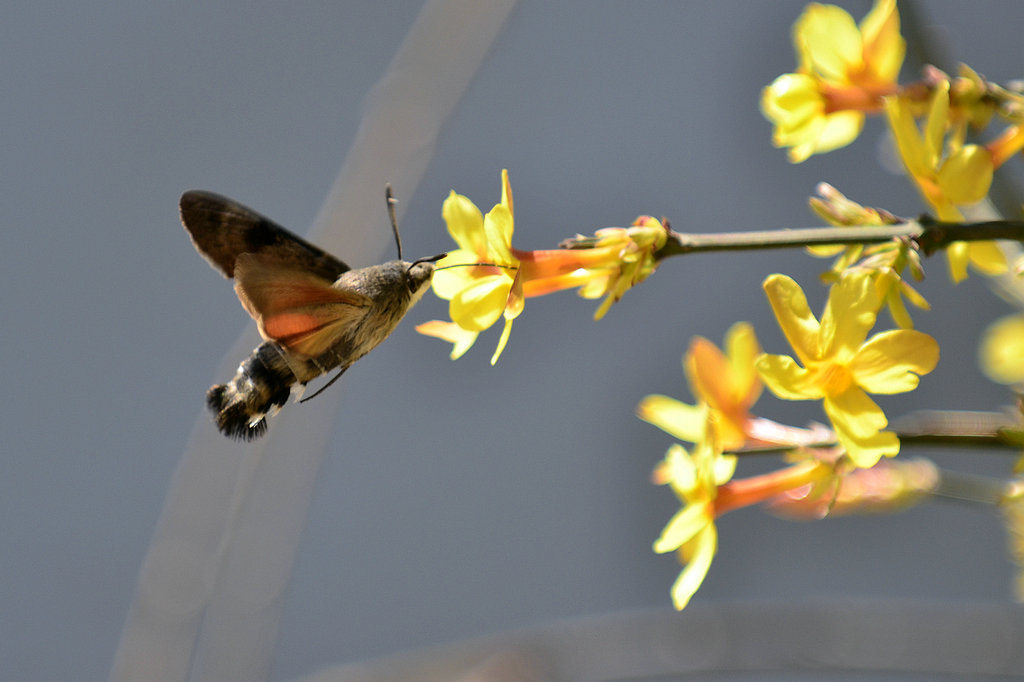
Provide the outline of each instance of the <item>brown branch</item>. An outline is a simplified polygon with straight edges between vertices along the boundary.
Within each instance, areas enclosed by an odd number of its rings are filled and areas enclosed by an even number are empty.
[[[1024,242],[1024,222],[1005,220],[967,223],[949,223],[936,221],[927,215],[915,220],[891,225],[803,228],[764,231],[709,233],[700,234],[669,231],[669,241],[654,255],[657,260],[673,256],[695,253],[722,251],[757,250],[832,245],[874,244],[903,239],[910,240],[925,255],[931,255],[955,242],[968,241],[1009,240]]]

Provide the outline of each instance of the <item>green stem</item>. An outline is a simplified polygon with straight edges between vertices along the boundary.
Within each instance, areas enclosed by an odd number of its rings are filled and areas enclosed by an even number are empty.
[[[668,242],[654,255],[657,260],[671,256],[702,252],[794,248],[812,246],[866,244],[884,243],[896,239],[909,239],[926,255],[930,255],[954,242],[965,241],[1010,240],[1024,242],[1024,222],[1004,220],[967,223],[940,223],[926,215],[916,220],[890,225],[804,228],[762,231],[694,234],[670,231]]]

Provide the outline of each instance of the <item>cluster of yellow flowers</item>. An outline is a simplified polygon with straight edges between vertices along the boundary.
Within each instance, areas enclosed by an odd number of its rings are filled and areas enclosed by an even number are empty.
[[[584,298],[607,297],[594,316],[597,320],[632,286],[644,280],[657,266],[656,251],[667,243],[668,228],[652,216],[640,216],[630,228],[607,228],[598,230],[592,238],[576,237],[571,248],[530,251],[519,250],[511,246],[514,224],[513,200],[507,170],[502,170],[502,200],[485,215],[466,197],[452,191],[443,204],[442,212],[448,231],[459,247],[438,262],[432,282],[433,291],[441,298],[449,301],[450,322],[430,321],[416,327],[420,333],[453,343],[452,360],[460,357],[474,344],[479,334],[504,317],[504,329],[490,363],[496,363],[507,343],[513,320],[523,311],[525,299],[568,289],[577,289]]]
[[[638,416],[680,439],[697,445],[692,456],[679,446],[671,447],[654,480],[670,484],[685,505],[655,545],[656,552],[678,549],[686,567],[673,590],[673,601],[680,610],[686,605],[711,564],[708,556],[694,562],[687,547],[701,533],[714,538],[714,519],[725,511],[775,499],[782,494],[801,497],[807,504],[818,504],[853,469],[874,467],[882,457],[894,457],[900,450],[897,436],[886,430],[887,416],[867,394],[895,394],[914,390],[920,377],[935,368],[940,353],[936,341],[925,333],[907,329],[888,330],[869,337],[883,302],[868,270],[852,271],[832,286],[821,321],[815,318],[798,283],[783,275],[772,275],[763,283],[768,300],[796,357],[761,353],[753,328],[744,322],[733,326],[726,339],[727,356],[705,339],[696,338],[683,360],[691,391],[699,401],[691,406],[666,396],[650,395],[637,406]],[[834,432],[828,435],[787,427],[749,413],[764,384],[777,397],[789,400],[821,400]],[[752,446],[793,449],[799,461],[784,470],[731,482],[735,459],[721,453]],[[732,461],[730,469],[700,462]],[[891,495],[906,495],[906,485],[895,488]],[[840,458],[830,444],[837,442],[845,456]],[[713,554],[710,539],[700,545]]]
[[[900,452],[900,441],[870,394],[897,394],[914,390],[939,361],[939,346],[933,337],[915,330],[904,300],[923,310],[929,303],[906,281],[905,272],[920,280],[922,270],[918,251],[908,241],[896,239],[884,244],[812,247],[814,255],[837,257],[823,279],[831,288],[820,320],[813,314],[801,286],[783,274],[769,275],[762,286],[793,356],[763,353],[751,324],[737,323],[727,334],[724,353],[707,339],[696,337],[684,357],[684,370],[696,403],[691,405],[664,395],[648,395],[637,407],[637,415],[691,446],[673,444],[652,477],[673,490],[682,505],[654,544],[655,552],[677,552],[684,567],[671,592],[676,608],[684,608],[702,582],[717,550],[716,518],[733,509],[764,503],[781,513],[802,518],[905,507],[933,491],[938,477],[930,462],[891,459]],[[811,3],[794,25],[793,38],[798,58],[797,71],[780,76],[762,92],[761,110],[774,125],[773,144],[786,148],[793,163],[845,146],[858,136],[869,113],[884,116],[910,179],[939,222],[963,223],[962,209],[987,197],[995,169],[1024,148],[1024,96],[987,82],[965,65],[956,79],[930,67],[921,81],[904,85],[897,81],[906,49],[895,0],[878,0],[859,26],[844,9]],[[655,271],[673,234],[665,221],[642,215],[630,227],[602,229],[587,237],[578,235],[552,250],[524,251],[513,247],[514,207],[507,171],[502,171],[501,200],[485,215],[466,197],[451,191],[441,210],[457,249],[438,262],[432,285],[436,294],[449,302],[450,321],[431,321],[416,327],[420,332],[453,343],[452,359],[462,356],[482,332],[503,318],[505,324],[490,363],[495,364],[508,342],[513,320],[523,312],[525,299],[571,288],[585,298],[604,298],[594,317],[598,319],[631,288]],[[1024,383],[1024,318],[1015,316],[995,326],[984,343],[983,367],[995,380]],[[879,226],[903,222],[885,210],[862,206],[824,183],[810,206],[823,219],[836,226]],[[779,399],[820,401],[831,427],[793,428],[750,413],[764,386]],[[954,242],[945,249],[953,282],[967,278],[969,265],[986,276],[1007,273],[1008,261],[995,241]],[[736,480],[737,453],[760,449],[786,451],[789,464],[780,470]],[[966,142],[968,127],[985,127],[997,116],[1008,124],[1001,134],[985,145]],[[887,307],[898,328],[873,333],[881,307]]]
[[[762,91],[761,110],[774,125],[773,144],[789,148],[789,159],[794,162],[850,144],[860,134],[866,114],[884,112],[907,172],[940,221],[959,222],[964,218],[958,207],[977,203],[988,194],[994,170],[1024,147],[1024,120],[1021,97],[985,81],[966,65],[955,79],[931,67],[923,81],[903,86],[897,81],[906,51],[895,0],[879,0],[858,27],[847,11],[832,5],[810,4],[795,24],[793,37],[799,63],[797,72],[782,75]],[[946,250],[954,282],[966,278],[968,263],[988,275],[1006,272],[1006,258],[993,242],[958,242]],[[995,113],[1010,122],[1001,135],[987,145],[964,144],[968,125],[980,127],[989,123]],[[924,123],[920,130],[915,120],[923,112]]]

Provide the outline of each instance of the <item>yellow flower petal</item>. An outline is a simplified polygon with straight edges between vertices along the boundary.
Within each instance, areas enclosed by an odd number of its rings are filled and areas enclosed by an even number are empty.
[[[968,254],[971,265],[985,274],[991,276],[1007,273],[1008,265],[1005,253],[995,241],[978,241],[969,243]]]
[[[734,393],[746,395],[751,405],[756,401],[761,392],[760,379],[754,367],[754,361],[761,353],[761,349],[752,325],[745,322],[740,322],[733,325],[727,332],[725,339],[725,350],[729,358],[733,376]]]
[[[795,281],[785,275],[773,274],[766,279],[763,286],[781,329],[803,365],[820,357],[818,342],[819,324],[810,309],[803,291]]]
[[[730,402],[728,394],[724,393],[730,388],[728,373],[730,372],[728,360],[716,346],[707,339],[698,336],[693,338],[684,359],[684,369],[695,396],[706,399],[712,407],[721,408]]]
[[[779,398],[789,400],[817,399],[824,396],[821,388],[810,380],[811,374],[807,369],[800,367],[790,356],[763,354],[757,359],[755,366],[766,386]]]
[[[816,82],[810,75],[790,73],[779,76],[768,86],[762,90],[760,103],[763,114],[777,126],[775,136],[785,136],[801,129],[812,119],[824,113],[824,102]],[[777,139],[778,147],[786,143]]]
[[[860,26],[864,47],[864,58],[878,80],[885,81],[896,81],[905,55],[905,42],[900,33],[900,22],[895,0],[879,0],[862,21]]]
[[[660,554],[677,550],[707,526],[710,512],[708,503],[697,503],[687,505],[679,510],[669,521],[658,538],[653,545],[653,551]]]
[[[824,153],[847,145],[854,141],[862,130],[865,119],[864,114],[858,111],[847,110],[831,113],[824,118],[824,124],[817,133],[814,148],[814,153]]]
[[[862,49],[861,36],[857,26],[850,14],[836,6],[811,3],[794,25],[794,42],[797,47],[803,68],[819,72],[824,77],[836,80],[845,80],[849,64],[860,64]]]
[[[969,243],[960,241],[950,243],[945,250],[951,278],[954,283],[958,283],[967,278],[968,274],[967,269],[969,262]]]
[[[446,322],[438,320],[432,320],[414,327],[418,333],[448,341],[454,345],[450,355],[451,359],[455,360],[462,356],[474,343],[478,335],[477,332],[466,330],[451,322]]]
[[[509,179],[509,174],[507,169],[503,169],[501,173],[502,191],[501,204],[507,207],[510,214],[514,216],[514,212],[513,197]]]
[[[858,468],[869,468],[875,466],[882,457],[894,457],[899,453],[900,443],[897,435],[889,431],[880,431],[862,438],[846,432],[837,431],[837,437],[851,459]]]
[[[510,278],[501,275],[482,278],[459,291],[451,300],[449,307],[449,314],[452,320],[462,328],[478,332],[488,328],[501,317],[512,283]]]
[[[470,285],[476,278],[474,269],[468,265],[479,262],[477,254],[467,249],[459,249],[450,252],[438,263],[431,281],[431,285],[436,295],[441,298],[449,301],[463,288]]]
[[[907,392],[917,387],[920,375],[926,374],[933,370],[939,360],[939,346],[931,336],[915,330],[892,330],[875,335],[859,349],[850,367],[857,384],[870,393],[881,394],[893,394]]]
[[[988,194],[993,176],[993,166],[991,154],[985,148],[971,144],[963,147],[950,156],[938,171],[938,183],[947,199],[956,204],[964,205],[977,203]]]
[[[493,262],[502,264],[516,262],[510,251],[510,247],[514,224],[512,214],[507,207],[502,204],[498,204],[484,217],[484,232],[486,236],[487,249],[486,254],[487,259]]]
[[[713,523],[709,523],[692,541],[693,545],[688,562],[671,588],[671,593],[674,605],[677,610],[682,610],[688,603],[703,581],[707,574],[717,549],[717,531]]]
[[[712,468],[712,477],[713,481],[716,486],[721,486],[728,482],[734,475],[738,461],[738,458],[734,455],[721,455],[714,457]]]
[[[491,366],[495,365],[506,345],[509,338],[513,320],[513,318],[506,318],[502,333],[499,339],[497,347],[490,361]]]
[[[831,287],[827,303],[821,321],[821,330],[819,336],[820,358],[836,356],[839,361],[846,361],[864,341],[874,324],[881,301],[869,271],[857,271],[843,276],[839,282]]]
[[[692,443],[700,442],[704,431],[706,418],[706,410],[700,407],[688,405],[670,397],[662,395],[648,395],[637,405],[636,412],[638,417],[670,434],[676,439]]]
[[[697,469],[693,459],[682,445],[673,444],[666,453],[665,458],[666,469],[668,473],[668,482],[679,497],[683,499],[688,495],[696,491],[698,483]]]
[[[927,177],[931,172],[931,167],[926,160],[925,147],[918,130],[908,102],[898,96],[885,97],[885,111],[902,160],[911,176],[915,178]]]
[[[948,121],[949,101],[949,83],[946,79],[935,86],[928,112],[923,135],[923,162],[927,168],[932,169],[936,168],[943,152],[943,142]]]
[[[899,328],[906,329],[913,329],[913,322],[899,293],[899,291],[894,289],[886,297],[886,302],[890,315]]]
[[[444,202],[442,208],[442,216],[446,223],[449,233],[460,247],[475,254],[482,254],[486,252],[486,240],[483,227],[483,217],[480,211],[473,202],[464,196],[457,194],[452,190]]]
[[[884,414],[860,389],[855,388],[839,396],[824,399],[824,407],[834,426],[838,440],[856,466],[863,468],[874,466],[882,456],[890,457],[898,454],[900,445],[898,438],[894,433],[880,430],[888,424]]]
[[[883,411],[868,396],[864,391],[859,388],[854,387],[838,395],[824,397],[823,406],[837,432],[842,432],[858,439],[870,438],[877,432],[887,426],[888,422]]]

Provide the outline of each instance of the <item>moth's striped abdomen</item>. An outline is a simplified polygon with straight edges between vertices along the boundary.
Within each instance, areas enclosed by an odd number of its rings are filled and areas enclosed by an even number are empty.
[[[296,378],[279,349],[271,342],[265,342],[255,349],[239,366],[234,378],[228,383],[211,387],[207,393],[207,404],[213,413],[218,429],[226,435],[236,439],[251,440],[263,435],[267,428],[266,417],[287,403]]]

